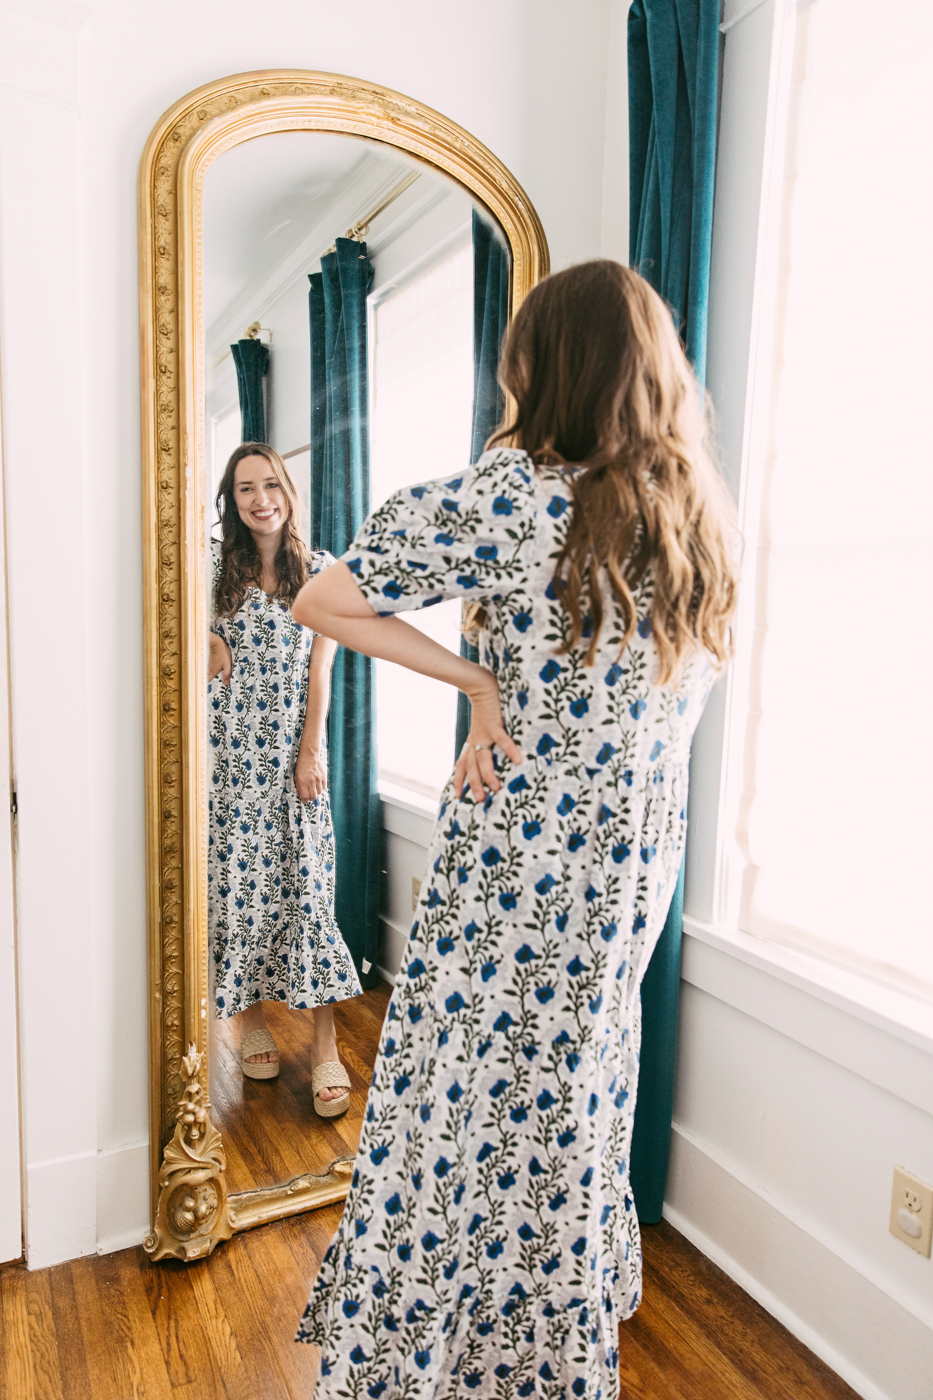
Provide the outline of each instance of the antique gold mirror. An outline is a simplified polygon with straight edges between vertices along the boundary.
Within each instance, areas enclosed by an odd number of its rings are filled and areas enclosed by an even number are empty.
[[[227,537],[244,521],[260,553],[262,531],[291,522],[301,568],[325,564],[363,512],[407,482],[466,467],[495,410],[494,358],[506,320],[548,267],[547,245],[536,213],[509,171],[477,141],[439,113],[377,85],[326,73],[269,70],[215,81],[177,102],[149,136],[139,176],[153,1232],[145,1244],[152,1258],[198,1259],[235,1231],[342,1199],[346,1194],[389,985],[401,953],[405,927],[391,910],[392,841],[408,842],[454,762],[455,702],[432,691],[411,689],[412,678],[355,669],[355,660],[337,657],[329,748],[333,817],[322,796],[307,796],[294,754],[312,723],[316,639],[290,631],[289,612],[258,575],[223,609],[217,579],[232,577]],[[310,1068],[331,1014],[350,1088],[324,1087],[341,1112],[327,1117]],[[234,501],[235,491],[267,491],[261,479],[283,461],[291,494],[269,477],[279,505]],[[277,1048],[244,1056],[248,1028],[259,1008]],[[458,618],[438,608],[426,626],[457,647]],[[217,675],[212,630],[232,640],[232,669]],[[484,361],[493,396],[478,419],[474,391]],[[481,329],[476,290],[486,276],[494,312]],[[394,804],[396,838],[383,836],[380,797]],[[271,458],[250,452],[224,474],[242,441],[274,449]],[[218,513],[216,494],[226,479],[231,488]],[[290,729],[293,700],[305,728]],[[270,634],[285,639],[270,662]],[[266,1078],[244,1067],[276,1064]]]

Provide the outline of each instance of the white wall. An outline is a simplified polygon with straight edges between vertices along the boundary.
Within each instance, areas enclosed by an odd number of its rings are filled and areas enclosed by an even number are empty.
[[[120,1],[20,0],[0,6],[0,271],[5,488],[8,510],[14,742],[21,815],[18,893],[28,1251],[32,1266],[139,1241],[147,1227],[147,1013],[144,878],[143,708],[141,636],[136,173],[145,138],[162,112],[185,92],[220,76],[268,66],[331,70],[368,78],[401,90],[445,112],[484,141],[522,181],[544,222],[556,267],[600,249],[609,0],[476,0],[468,6],[420,0],[363,1],[352,10],[318,0],[283,0],[258,10],[245,0],[168,0],[157,8]]]

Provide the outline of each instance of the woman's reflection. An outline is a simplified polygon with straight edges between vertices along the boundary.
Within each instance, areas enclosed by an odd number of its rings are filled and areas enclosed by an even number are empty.
[[[213,606],[209,662],[209,739],[212,761],[209,801],[208,912],[214,966],[216,1016],[240,1018],[242,1073],[253,1080],[277,1077],[279,1053],[262,1011],[264,1000],[313,1011],[312,1076],[315,1110],[323,1117],[336,1117],[348,1108],[350,1079],[338,1058],[331,1004],[362,993],[352,961],[334,917],[334,840],[327,784],[325,731],[334,643],[293,621],[289,610],[303,583],[335,561],[326,551],[308,552],[297,530],[299,500],[282,457],[264,443],[244,443],[230,456],[216,495],[223,539],[212,542]]]

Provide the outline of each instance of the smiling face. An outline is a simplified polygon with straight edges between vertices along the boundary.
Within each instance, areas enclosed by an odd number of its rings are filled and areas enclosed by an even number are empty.
[[[233,487],[233,498],[240,518],[255,537],[270,537],[280,533],[289,515],[289,506],[284,489],[277,478],[270,462],[263,456],[251,455],[238,460],[235,469]]]

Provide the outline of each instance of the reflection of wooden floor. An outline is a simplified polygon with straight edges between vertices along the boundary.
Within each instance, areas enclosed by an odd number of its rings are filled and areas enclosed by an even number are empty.
[[[259,1082],[243,1077],[239,1062],[239,1028],[235,1020],[214,1022],[210,1090],[214,1121],[222,1133],[226,1150],[228,1191],[235,1192],[274,1184],[303,1173],[324,1171],[335,1157],[355,1154],[381,1028],[391,989],[383,983],[359,997],[334,1005],[339,1055],[351,1078],[350,1105],[345,1114],[329,1121],[318,1117],[313,1108],[310,1059],[307,1052],[311,1012],[289,1011],[278,1003],[264,1003],[267,1023],[278,1044],[281,1066],[278,1078]]]

